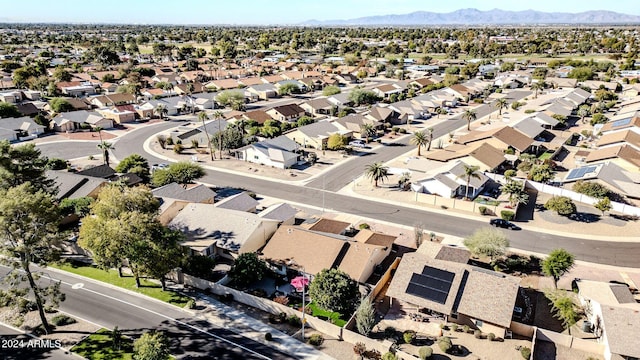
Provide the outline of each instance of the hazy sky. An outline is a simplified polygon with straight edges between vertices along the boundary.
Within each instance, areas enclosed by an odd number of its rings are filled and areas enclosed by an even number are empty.
[[[525,1],[503,0],[466,0],[451,1],[429,0],[224,0],[112,0],[105,1],[85,0],[32,0],[23,2],[14,0],[8,0],[0,14],[0,22],[15,21],[103,23],[178,24],[296,24],[312,19],[322,20],[345,19],[374,15],[400,14],[418,11],[449,12],[465,8],[515,10],[525,10],[530,9],[542,11],[573,12],[592,10],[607,10],[640,16],[640,7],[637,0],[594,1],[576,0],[547,0]]]

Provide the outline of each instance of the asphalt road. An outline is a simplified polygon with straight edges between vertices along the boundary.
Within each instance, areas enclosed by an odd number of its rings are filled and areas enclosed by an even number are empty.
[[[66,296],[66,300],[60,304],[60,310],[77,317],[111,329],[116,326],[127,336],[138,337],[144,332],[152,329],[164,331],[170,342],[171,353],[178,358],[205,359],[236,359],[241,358],[261,360],[268,359],[295,359],[290,356],[270,347],[239,335],[225,328],[221,328],[201,319],[195,318],[189,313],[173,306],[128,293],[113,287],[109,287],[90,281],[82,280],[70,275],[45,269],[40,282],[62,281],[61,290]],[[8,269],[0,266],[0,275],[4,276]]]
[[[34,360],[40,359],[61,360],[79,360],[83,358],[68,353],[64,350],[58,348],[53,344],[45,342],[35,341],[35,339],[27,335],[21,333],[13,329],[0,324],[0,360],[23,360],[27,359]]]

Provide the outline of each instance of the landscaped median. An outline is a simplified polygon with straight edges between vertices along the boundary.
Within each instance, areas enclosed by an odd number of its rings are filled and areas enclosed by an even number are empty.
[[[163,291],[160,284],[151,281],[146,279],[141,279],[141,286],[137,289],[134,277],[126,274],[119,278],[117,270],[111,270],[107,271],[91,266],[64,263],[56,265],[48,265],[51,267],[103,282],[145,295],[162,301],[179,307],[184,308],[192,299],[189,297],[170,290]]]
[[[130,338],[124,337],[120,337],[119,345],[113,338],[113,332],[107,329],[103,328],[88,336],[70,350],[86,359],[119,359],[128,360],[133,358],[133,342]],[[119,348],[115,350],[114,344]]]

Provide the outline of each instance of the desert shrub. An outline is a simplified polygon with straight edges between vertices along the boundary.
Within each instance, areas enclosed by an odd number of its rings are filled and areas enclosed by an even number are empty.
[[[167,137],[165,142],[167,143],[165,144],[170,146],[174,144],[174,141],[172,137]]]
[[[359,342],[354,345],[353,350],[355,354],[361,357],[363,357],[366,352],[366,346],[364,343],[360,342]]]
[[[453,346],[450,338],[448,337],[441,337],[438,341],[438,345],[441,351],[445,353],[446,353],[451,350],[452,346]]]
[[[393,327],[389,326],[384,329],[384,335],[387,339],[395,337],[396,333],[396,329]]]
[[[479,209],[480,214],[482,215],[486,215],[488,208],[484,206],[480,206]]]
[[[550,199],[544,204],[545,209],[550,210],[556,211],[559,215],[563,215],[565,216],[570,215],[576,212],[576,206],[570,198],[563,196],[555,196]]]
[[[433,354],[433,350],[431,347],[427,346],[422,346],[424,347],[420,347],[418,352],[419,356],[420,359],[423,360],[429,359],[432,355]]]
[[[513,220],[515,216],[515,213],[512,211],[506,210],[502,210],[500,213],[502,219],[509,221]]]
[[[324,341],[324,337],[320,334],[314,334],[310,336],[309,340],[309,344],[310,344],[314,346],[320,346]]]
[[[480,339],[482,336],[482,332],[479,330],[475,330],[474,333],[474,337],[478,339]]]
[[[451,325],[450,328],[453,332],[456,332],[458,329],[458,324],[455,324],[455,323]]]
[[[488,340],[491,341],[495,341],[496,339],[496,335],[493,333],[489,333],[487,336]]]
[[[415,340],[416,336],[416,332],[412,330],[408,330],[403,333],[403,338],[405,342],[405,343],[410,344]]]
[[[520,350],[521,355],[524,359],[529,360],[531,356],[531,349],[527,347],[522,347]]]
[[[186,303],[185,307],[189,309],[194,309],[196,306],[195,300],[191,299]]]
[[[366,229],[370,229],[370,225],[366,223],[363,223],[359,225],[359,229],[361,230]]]
[[[175,144],[173,147],[173,149],[174,153],[179,154],[181,154],[184,150],[184,146],[181,144]]]
[[[272,341],[273,339],[273,337],[271,333],[270,332],[266,332],[268,333],[265,333],[265,340],[268,341]]]
[[[467,333],[471,330],[470,329],[469,325],[464,325],[463,328],[463,332],[465,333]]]
[[[73,324],[77,322],[76,320],[64,314],[60,314],[55,316],[51,319],[51,323],[56,326],[63,326]]]
[[[301,326],[301,320],[298,316],[294,315],[291,315],[288,319],[289,324],[293,326]]]
[[[584,194],[591,197],[599,198],[603,198],[609,196],[609,190],[604,186],[599,183],[594,182],[590,181],[584,181],[580,180],[575,183],[572,187],[572,191],[573,190],[579,193]]]
[[[388,352],[384,354],[382,358],[384,360],[398,360],[398,356],[391,352]]]
[[[527,109],[523,112],[525,112],[525,114],[530,114],[535,112],[537,110],[531,109]]]

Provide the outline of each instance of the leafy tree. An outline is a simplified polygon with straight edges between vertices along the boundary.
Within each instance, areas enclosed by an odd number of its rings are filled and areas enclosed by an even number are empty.
[[[256,253],[243,253],[236,258],[233,266],[229,272],[230,279],[236,284],[240,286],[247,286],[257,281],[260,281],[265,275],[268,269],[264,260],[260,259]]]
[[[466,120],[467,122],[467,130],[470,131],[470,126],[471,122],[476,120],[477,119],[477,115],[474,109],[468,109],[463,113],[462,118]]]
[[[286,83],[281,86],[278,91],[278,94],[282,96],[283,95],[299,94],[301,91],[300,87],[296,84],[292,83]]]
[[[135,259],[140,272],[148,275],[160,280],[163,292],[166,289],[166,274],[182,264],[185,254],[180,244],[184,240],[184,236],[181,232],[164,227],[159,221],[154,220],[148,228],[150,239],[143,244],[139,244],[138,255]]]
[[[166,106],[162,104],[157,104],[155,108],[154,109],[154,113],[161,119],[159,120],[163,120],[163,116],[167,114],[168,112],[168,110]]]
[[[537,165],[533,165],[530,170],[528,175],[528,179],[538,182],[545,183],[553,179],[554,175],[553,171],[549,165],[545,164],[541,164]]]
[[[305,116],[300,117],[296,122],[296,124],[299,128],[300,127],[314,123],[315,121],[313,118],[305,115]]]
[[[30,181],[32,188],[53,194],[57,193],[57,188],[54,181],[45,175],[45,170],[47,169],[48,159],[42,156],[40,150],[33,144],[26,144],[17,146],[13,146],[6,140],[0,140],[0,189],[8,189]]]
[[[519,181],[512,180],[508,180],[505,184],[501,186],[500,190],[505,193],[509,195],[509,201],[511,206],[515,206],[520,203],[526,204],[528,200],[528,195],[523,188],[523,183]]]
[[[356,325],[359,333],[363,335],[368,337],[375,323],[375,317],[376,311],[371,301],[368,297],[366,298],[362,298],[360,304],[357,309],[355,314],[356,320]]]
[[[319,272],[314,278],[309,287],[309,295],[318,306],[324,309],[337,312],[343,315],[350,314],[353,310],[357,301],[360,297],[360,295],[357,282],[352,279],[344,272],[338,269],[333,268],[331,269],[325,269]]]
[[[346,144],[346,137],[342,135],[335,133],[330,135],[327,141],[327,149],[332,150],[338,150],[343,149]]]
[[[593,126],[594,125],[607,123],[609,119],[603,114],[598,112],[598,113],[593,114],[590,124]]]
[[[205,171],[200,165],[188,162],[178,162],[170,165],[165,169],[160,169],[153,172],[151,181],[153,185],[159,187],[174,182],[181,184],[186,188],[186,185],[204,176],[205,175]]]
[[[592,79],[594,74],[593,73],[592,69],[589,67],[584,66],[582,67],[577,67],[570,71],[568,75],[569,79],[570,78],[576,79],[581,82]]]
[[[546,259],[543,260],[541,265],[542,271],[545,275],[553,278],[554,286],[557,290],[557,283],[559,279],[571,269],[574,265],[575,259],[574,255],[565,250],[560,248],[552,251],[549,254]]]
[[[322,92],[323,96],[327,96],[328,97],[337,94],[341,93],[341,89],[337,86],[330,85],[325,87]]]
[[[73,107],[66,99],[62,98],[54,98],[49,101],[49,104],[52,110],[57,113],[73,111],[74,109]]]
[[[554,196],[547,201],[544,205],[545,209],[550,210],[556,211],[560,215],[568,216],[576,212],[576,206],[570,198],[563,196]]]
[[[590,113],[590,106],[585,104],[580,106],[577,112],[577,114],[580,118],[582,123],[586,122],[585,121],[585,117],[589,115]]]
[[[220,132],[220,136],[212,140],[212,145],[218,149],[225,150],[238,149],[244,145],[244,136],[239,124],[237,125],[230,125],[225,129]],[[222,140],[222,146],[220,146],[219,141]]]
[[[146,332],[138,339],[134,343],[134,349],[133,360],[165,360],[170,358],[168,342],[166,338],[162,333],[153,331],[154,332]]]
[[[70,73],[63,67],[61,66],[57,66],[54,71],[53,74],[53,78],[58,81],[64,81],[62,82],[70,81],[72,77]]]
[[[8,103],[4,102],[0,102],[0,118],[16,118],[22,116],[18,109],[15,105]]]
[[[200,278],[206,279],[210,279],[212,275],[212,271],[215,265],[215,260],[211,257],[199,255],[195,255],[184,258],[184,262],[181,266],[184,272],[190,275]]]
[[[216,100],[219,104],[223,106],[227,106],[231,105],[235,102],[239,102],[244,103],[245,99],[244,95],[241,91],[235,90],[226,90],[221,92],[216,96]]]
[[[610,192],[608,188],[601,184],[596,182],[579,180],[572,186],[572,190],[579,193],[584,194],[591,197],[599,198],[603,198],[608,196]]]
[[[416,146],[417,146],[417,156],[421,156],[421,148],[427,144],[428,143],[430,143],[429,139],[429,135],[424,131],[418,131],[413,134],[413,135],[410,140],[410,143]]]
[[[419,348],[418,353],[420,360],[424,360],[428,359],[432,356],[433,352],[433,350],[431,347],[427,346],[423,346]]]
[[[562,322],[564,328],[568,330],[570,335],[571,333],[570,328],[578,322],[579,318],[578,311],[578,307],[575,303],[572,295],[564,291],[555,289],[557,290],[545,290],[544,293],[546,297],[550,300],[551,310],[554,314],[553,316]]]
[[[365,176],[375,182],[373,186],[378,187],[378,181],[380,181],[388,178],[388,172],[389,168],[385,166],[381,162],[377,162],[366,166],[365,169]]]
[[[501,117],[502,113],[502,110],[508,108],[508,104],[506,99],[503,98],[497,99],[493,105],[493,106],[499,110],[499,114]]]
[[[44,266],[58,259],[58,253],[55,246],[61,239],[58,229],[60,214],[58,208],[55,204],[56,199],[50,194],[34,187],[29,182],[9,188],[0,190],[0,264],[7,266],[11,269],[8,274],[4,276],[4,281],[9,288],[0,290],[0,298],[8,299],[10,305],[17,306],[31,292],[35,301],[42,325],[46,333],[50,333],[51,328],[45,316],[45,308],[49,305],[57,306],[59,302],[64,300],[64,295],[60,291],[60,282],[37,283],[41,275],[32,270],[31,265]],[[21,286],[24,282],[28,282],[28,287]]]
[[[67,169],[68,165],[67,160],[59,158],[51,158],[47,160],[47,163],[46,168],[50,170],[62,170]]]
[[[603,216],[605,215],[605,212],[610,211],[612,208],[611,202],[609,198],[608,197],[604,197],[596,203],[594,205],[595,208],[601,211]]]
[[[120,173],[132,173],[137,175],[142,178],[144,182],[148,182],[150,178],[150,171],[148,162],[145,158],[138,154],[131,154],[125,158],[116,166],[115,170]]]
[[[357,106],[377,103],[381,99],[376,94],[376,93],[370,90],[366,90],[361,88],[355,88],[349,95],[348,99],[357,105]]]
[[[83,217],[90,213],[90,208],[94,201],[94,199],[90,197],[81,197],[73,199],[66,198],[61,201],[59,205],[61,213],[64,215],[68,215],[75,214],[80,217]]]
[[[471,235],[465,239],[463,243],[469,250],[473,254],[477,256],[488,256],[492,260],[496,257],[504,254],[507,247],[509,247],[509,242],[504,233],[497,229],[489,227],[485,228],[481,228],[477,230]]]

